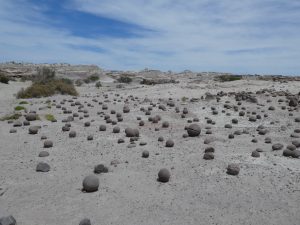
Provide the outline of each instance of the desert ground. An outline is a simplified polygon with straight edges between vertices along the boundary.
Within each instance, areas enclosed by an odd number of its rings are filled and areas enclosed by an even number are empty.
[[[0,217],[12,215],[16,220],[18,225],[68,225],[79,224],[82,219],[89,218],[92,224],[115,225],[197,225],[201,224],[230,225],[300,225],[300,161],[299,157],[300,137],[300,117],[298,100],[300,88],[300,81],[279,81],[244,78],[240,80],[225,82],[216,81],[208,76],[181,75],[175,76],[177,82],[152,85],[143,85],[135,80],[129,84],[118,85],[114,76],[99,76],[103,87],[97,88],[92,84],[85,84],[76,88],[79,93],[78,97],[59,95],[45,98],[25,99],[30,104],[24,105],[28,112],[17,120],[23,123],[27,114],[31,111],[35,111],[39,118],[30,122],[29,126],[22,125],[15,127],[16,121],[0,121]],[[29,86],[31,82],[11,81],[8,85],[0,83],[0,117],[11,114],[22,99],[16,99],[15,94],[23,87]],[[99,178],[99,187],[97,191],[87,192],[83,190],[83,181],[85,177],[92,174]],[[164,167],[171,173],[168,182],[161,182],[158,178],[158,172]],[[197,124],[201,129],[200,135],[190,136],[188,132],[190,124]],[[37,172],[36,167],[42,161],[50,166],[49,172]],[[139,131],[138,137],[126,137],[125,128],[133,128]],[[94,166],[101,164],[108,168],[108,172],[94,174]],[[238,166],[239,172],[235,175],[228,173],[227,167],[231,164]],[[28,134],[31,126],[40,126],[37,134]],[[46,114],[53,114],[57,122],[51,122],[45,119]],[[49,148],[44,148],[45,140],[51,140],[54,145]],[[39,157],[40,151],[48,151],[49,157]],[[174,147],[166,147],[166,142],[170,139],[174,142]],[[76,131],[76,137],[70,139],[69,132]],[[214,151],[204,156],[209,147],[213,147]],[[66,123],[70,127],[70,131],[63,131]],[[149,151],[149,157],[142,157],[144,151]],[[120,132],[113,133],[114,127],[120,127]],[[101,125],[107,126],[105,131],[98,130]],[[122,121],[117,120],[117,113],[121,114]],[[124,106],[129,108],[130,112],[123,112]],[[142,127],[139,121],[145,121]],[[163,141],[158,141],[159,137],[163,137]],[[91,134],[92,140],[87,139]]]

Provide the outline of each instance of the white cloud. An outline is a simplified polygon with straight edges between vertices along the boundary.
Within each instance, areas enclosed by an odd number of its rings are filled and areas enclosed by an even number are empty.
[[[296,0],[202,0],[154,0],[150,1],[142,0],[68,0],[68,8],[137,25],[154,32],[141,32],[142,36],[127,38],[108,37],[104,38],[93,38],[75,37],[70,31],[47,26],[47,19],[40,12],[41,8],[26,3],[22,10],[17,10],[20,19],[16,20],[13,14],[7,9],[15,6],[16,2],[0,1],[0,28],[2,32],[0,39],[3,60],[8,59],[40,62],[49,61],[61,61],[75,63],[93,63],[111,69],[141,69],[145,67],[176,70],[190,69],[200,71],[221,71],[249,73],[300,74],[300,28],[300,2]],[[72,46],[88,46],[103,49],[103,52],[89,51],[83,48],[72,48]],[[36,21],[31,22],[34,17]]]

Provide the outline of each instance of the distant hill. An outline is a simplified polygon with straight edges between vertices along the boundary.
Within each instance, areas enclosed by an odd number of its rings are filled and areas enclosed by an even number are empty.
[[[82,65],[58,64],[43,64],[21,63],[17,63],[11,62],[9,63],[1,63],[0,66],[0,72],[6,76],[15,77],[32,76],[37,74],[37,72],[38,68],[43,67],[50,67],[56,71],[56,75],[58,76],[65,77],[71,77],[75,79],[79,78],[83,78],[92,75],[96,74],[100,74],[104,71],[102,69],[95,65]]]

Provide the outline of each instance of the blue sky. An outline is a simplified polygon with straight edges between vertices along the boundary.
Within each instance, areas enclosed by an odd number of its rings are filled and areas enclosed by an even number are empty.
[[[218,71],[238,73],[246,73],[300,75],[300,0],[150,0],[41,0],[0,0],[0,61],[19,61],[40,63],[47,62],[63,62],[75,64],[96,64],[105,69],[136,70],[147,68],[178,71],[189,69],[195,71]]]

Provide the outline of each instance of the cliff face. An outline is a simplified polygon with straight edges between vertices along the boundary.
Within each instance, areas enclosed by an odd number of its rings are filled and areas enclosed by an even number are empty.
[[[82,78],[95,74],[100,74],[102,71],[102,69],[95,65],[81,65],[59,64],[40,64],[20,63],[4,63],[0,64],[0,72],[8,76],[15,77],[31,76],[36,74],[37,73],[37,69],[41,67],[49,67],[53,68],[56,72],[56,75],[59,76],[71,78]]]

